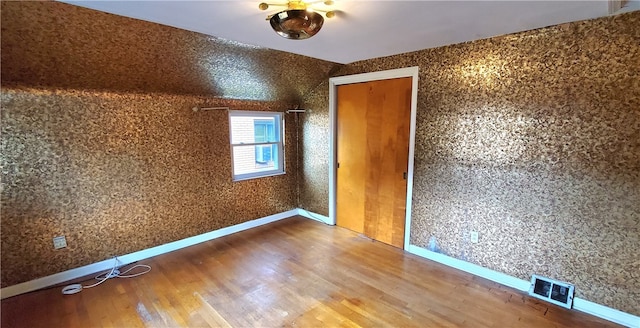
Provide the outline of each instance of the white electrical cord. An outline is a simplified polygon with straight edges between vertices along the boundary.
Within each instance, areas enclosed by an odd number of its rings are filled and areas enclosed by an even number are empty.
[[[72,284],[67,286],[62,289],[62,294],[69,295],[79,293],[82,289],[91,288],[97,286],[101,284],[105,281],[111,278],[131,278],[145,274],[151,271],[151,267],[148,265],[139,264],[132,267],[121,273],[117,268],[118,261],[116,256],[114,259],[114,265],[110,271],[103,272],[95,277],[96,280],[100,280],[96,283],[91,285],[84,286],[80,284]],[[125,274],[132,270],[139,267],[145,268],[146,270],[138,273],[127,275]]]

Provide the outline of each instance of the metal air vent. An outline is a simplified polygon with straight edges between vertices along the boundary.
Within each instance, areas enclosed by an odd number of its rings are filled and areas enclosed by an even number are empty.
[[[529,291],[529,295],[552,303],[567,308],[571,308],[574,294],[574,286],[568,283],[555,280],[537,275],[532,275],[531,284]]]

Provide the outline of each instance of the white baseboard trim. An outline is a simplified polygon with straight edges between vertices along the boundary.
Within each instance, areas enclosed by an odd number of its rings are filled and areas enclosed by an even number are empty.
[[[475,275],[501,284],[524,292],[528,292],[530,286],[530,282],[474,264],[435,252],[426,249],[415,245],[410,245],[405,251],[434,261]],[[622,325],[635,328],[640,328],[640,317],[627,313],[602,305],[576,297],[573,301],[573,309]]]
[[[475,275],[501,284],[521,291],[528,292],[531,282],[517,278],[474,264],[438,253],[426,249],[415,245],[410,245],[407,251],[411,253],[434,261]]]
[[[298,215],[330,225],[328,217],[299,208],[291,210],[191,237],[117,257],[120,265],[124,265],[225,236]],[[470,263],[422,248],[411,244],[407,249],[408,252],[443,264],[487,279],[524,292],[528,291],[530,282]],[[114,263],[113,258],[102,261],[11,286],[0,289],[0,300],[51,286],[99,272],[111,269]],[[640,328],[640,317],[576,297],[573,302],[574,309],[629,327]]]
[[[330,225],[333,225],[327,216],[322,215],[299,208],[298,211],[298,215],[314,220]]]
[[[124,265],[187,247],[249,229],[294,216],[299,214],[299,209],[293,209],[288,211],[227,227],[199,235],[172,242],[121,256],[118,256],[119,265]],[[48,287],[99,272],[109,270],[113,267],[114,262],[113,258],[102,261],[22,283],[0,289],[0,299],[3,299],[25,293]]]
[[[573,303],[573,309],[590,314],[615,323],[629,327],[640,328],[640,317],[589,301],[579,298],[574,298]]]

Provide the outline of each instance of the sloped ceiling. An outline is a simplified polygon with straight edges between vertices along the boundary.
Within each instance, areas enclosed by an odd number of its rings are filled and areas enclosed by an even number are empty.
[[[10,85],[153,93],[192,94],[235,99],[298,102],[304,94],[324,80],[337,64],[304,56],[249,45],[162,25],[56,2],[1,2],[1,81],[3,86]]]
[[[294,41],[281,38],[272,31],[265,17],[284,9],[284,6],[272,6],[266,11],[257,10],[261,0],[217,1],[108,1],[62,0],[77,5],[181,28],[245,43],[299,54],[345,64],[358,61],[508,34],[558,24],[609,15],[609,2],[624,2],[621,12],[639,8],[638,1],[593,0],[515,1],[468,1],[452,0],[440,1],[336,0],[334,6],[328,7],[321,1],[310,1],[316,9],[337,9],[339,13],[336,17],[326,20],[321,32],[311,39]],[[265,1],[274,4],[284,4],[286,0]]]

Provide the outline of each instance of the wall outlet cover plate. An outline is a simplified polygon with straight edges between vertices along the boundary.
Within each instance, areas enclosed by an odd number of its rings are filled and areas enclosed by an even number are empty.
[[[59,249],[67,247],[66,239],[65,236],[58,236],[53,238],[54,249]]]

